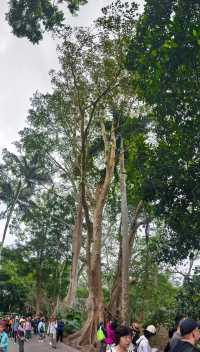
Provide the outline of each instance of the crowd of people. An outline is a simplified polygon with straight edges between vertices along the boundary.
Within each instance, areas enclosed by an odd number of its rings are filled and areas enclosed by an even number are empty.
[[[64,325],[64,321],[55,317],[51,317],[48,321],[43,317],[22,317],[17,316],[11,317],[0,318],[0,352],[8,352],[9,338],[13,339],[13,343],[18,343],[19,347],[19,352],[24,352],[24,342],[30,342],[34,333],[38,338],[38,342],[44,342],[47,334],[49,337],[48,342],[51,348],[56,348],[58,341],[63,342]],[[129,327],[124,324],[119,326],[116,321],[111,319],[107,323],[105,326],[103,322],[99,322],[97,329],[97,340],[99,343],[99,352],[154,352],[150,343],[151,337],[156,336],[156,328],[153,324],[149,325],[142,330],[138,322],[134,321]],[[195,320],[188,318],[183,318],[179,323],[175,329],[169,329],[169,340],[164,349],[164,352],[197,352],[196,346],[200,339],[199,325]]]
[[[63,342],[64,325],[64,321],[61,319],[56,319],[56,317],[53,317],[47,321],[44,317],[21,317],[17,316],[11,317],[7,316],[0,319],[0,352],[8,352],[9,339],[13,339],[13,343],[19,345],[19,352],[24,352],[24,343],[31,341],[33,335],[36,335],[38,338],[38,342],[44,342],[47,334],[49,337],[49,344],[52,348],[56,348],[56,344],[59,342]]]
[[[149,339],[156,334],[156,329],[154,325],[148,325],[144,330],[142,335],[141,330],[138,322],[136,321],[133,322],[130,327],[123,325],[119,326],[115,320],[110,320],[105,328],[103,322],[100,322],[98,327],[97,334],[97,340],[99,341],[100,347],[99,352],[103,352],[107,351],[112,352],[151,352],[151,348],[149,343]]]
[[[156,335],[156,327],[153,325],[149,325],[142,330],[142,333],[139,323],[136,321],[133,322],[130,327],[123,325],[118,327],[116,321],[110,320],[105,327],[102,321],[99,324],[97,332],[97,339],[99,343],[99,352],[154,352],[159,349],[152,349],[150,342],[151,338]],[[164,352],[197,352],[198,350],[196,347],[200,339],[200,330],[199,332],[200,325],[194,320],[190,318],[183,318],[178,324],[175,329],[169,329],[169,340],[164,349]]]

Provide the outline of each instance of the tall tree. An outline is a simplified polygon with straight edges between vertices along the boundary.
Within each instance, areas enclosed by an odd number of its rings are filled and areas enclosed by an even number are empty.
[[[182,259],[187,257],[190,250],[199,248],[198,234],[199,222],[199,194],[198,190],[199,178],[198,170],[199,166],[199,82],[200,58],[199,34],[200,6],[198,1],[161,1],[147,0],[144,12],[138,23],[137,32],[130,46],[127,62],[129,69],[138,72],[139,78],[136,84],[139,96],[144,98],[152,108],[153,143],[151,157],[147,171],[146,180],[143,185],[144,198],[151,201],[156,215],[165,223],[161,237],[164,247],[163,254],[167,260]]]

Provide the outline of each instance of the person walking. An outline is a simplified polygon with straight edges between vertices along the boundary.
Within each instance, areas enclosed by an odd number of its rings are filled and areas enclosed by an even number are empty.
[[[28,340],[26,341],[30,341],[31,337],[32,327],[31,322],[31,318],[29,318],[31,317],[27,318],[24,325],[25,327],[25,338]]]
[[[61,319],[60,319],[57,324],[57,335],[56,339],[58,343],[60,339],[60,342],[63,342],[64,324],[65,325],[63,320]]]
[[[19,352],[24,352],[24,346],[25,336],[25,332],[24,325],[25,321],[24,319],[20,319],[20,321],[17,332],[17,336],[19,347]]]
[[[18,316],[16,316],[14,321],[13,324],[13,329],[12,327],[13,330],[14,344],[17,342],[17,333],[19,325],[19,320]]]
[[[3,322],[0,322],[0,352],[8,352],[8,347],[9,341],[7,333],[4,330],[4,326]]]
[[[49,343],[51,347],[56,349],[56,343],[57,327],[57,322],[55,318],[54,317],[50,319],[47,331],[47,333],[50,337],[50,343]]]
[[[45,319],[43,318],[41,318],[38,324],[38,331],[39,337],[39,341],[42,342],[44,341],[45,333]]]

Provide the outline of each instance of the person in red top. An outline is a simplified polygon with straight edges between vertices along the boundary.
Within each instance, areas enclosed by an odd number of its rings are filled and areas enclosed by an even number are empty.
[[[106,328],[106,336],[105,343],[110,346],[111,346],[116,343],[116,334],[117,322],[112,320],[110,320],[107,325]]]

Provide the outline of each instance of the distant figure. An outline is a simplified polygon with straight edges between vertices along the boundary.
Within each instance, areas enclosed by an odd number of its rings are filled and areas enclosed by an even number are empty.
[[[57,322],[55,318],[51,318],[48,325],[47,333],[50,337],[50,345],[53,347],[51,348],[56,348],[56,343],[57,327]]]
[[[98,341],[100,346],[99,351],[100,352],[105,352],[106,348],[106,344],[105,340],[107,335],[106,330],[104,327],[104,325],[103,321],[100,321],[97,328],[97,341]]]
[[[31,319],[30,317],[28,318],[27,319],[24,324],[25,330],[25,336],[28,341],[31,339],[32,326],[31,323]]]
[[[38,329],[37,327],[39,336],[39,341],[42,342],[44,341],[45,333],[45,322],[44,318],[41,318],[38,324]]]
[[[154,325],[149,325],[144,331],[143,335],[136,341],[137,351],[138,352],[150,352],[152,351],[151,347],[149,343],[149,339],[156,334],[156,329]]]
[[[36,317],[32,320],[32,324],[33,330],[35,335],[37,335],[38,331],[38,326],[40,319],[37,317]]]
[[[24,319],[20,319],[20,321],[17,332],[17,336],[19,347],[19,352],[24,352],[24,348],[25,334],[24,323],[25,323]]]
[[[65,325],[63,320],[62,319],[58,321],[57,326],[57,341],[58,343],[60,339],[60,342],[63,342],[64,324]]]
[[[195,346],[199,340],[200,338],[199,325],[195,320],[188,318],[181,321],[180,325],[180,329],[181,339],[177,340],[173,347],[171,349],[170,347],[170,352],[196,352],[198,351]]]
[[[19,325],[19,320],[18,316],[16,316],[14,322],[13,321],[13,326],[12,330],[13,330],[14,343],[18,342],[17,341],[17,332]]]
[[[4,326],[3,322],[0,322],[0,351],[3,352],[8,352],[8,345],[9,341],[7,333],[4,330]]]

